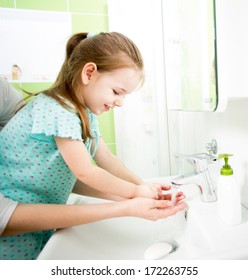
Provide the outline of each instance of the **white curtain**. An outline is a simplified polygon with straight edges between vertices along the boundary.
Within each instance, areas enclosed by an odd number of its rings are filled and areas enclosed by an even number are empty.
[[[122,32],[130,38],[137,44],[144,58],[145,66],[146,81],[143,87],[138,91],[133,93],[125,99],[123,108],[115,108],[115,123],[117,154],[131,170],[143,178],[150,178],[170,175],[170,165],[167,114],[164,67],[163,44],[162,12],[161,7],[161,1],[147,0],[108,0],[109,18],[109,25],[110,31],[115,31]]]

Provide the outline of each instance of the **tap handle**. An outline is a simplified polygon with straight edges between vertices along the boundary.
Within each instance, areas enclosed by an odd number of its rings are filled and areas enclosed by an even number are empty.
[[[211,143],[207,143],[206,145],[206,149],[208,152],[210,157],[216,157],[218,151],[218,147],[217,142],[215,139],[212,139]]]

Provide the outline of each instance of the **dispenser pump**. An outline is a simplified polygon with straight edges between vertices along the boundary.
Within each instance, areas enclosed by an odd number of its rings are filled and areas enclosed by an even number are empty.
[[[241,196],[240,192],[241,188],[237,183],[235,176],[233,174],[233,170],[228,163],[229,158],[233,154],[219,154],[218,159],[224,158],[225,164],[221,169],[219,177],[217,181],[217,198],[218,196],[217,205],[217,209],[218,215],[222,221],[229,225],[234,225],[242,223],[241,206]]]
[[[224,176],[228,176],[233,175],[233,170],[229,164],[228,163],[229,157],[234,155],[232,154],[220,154],[218,157],[218,159],[220,159],[224,158],[225,164],[221,169],[220,174]]]

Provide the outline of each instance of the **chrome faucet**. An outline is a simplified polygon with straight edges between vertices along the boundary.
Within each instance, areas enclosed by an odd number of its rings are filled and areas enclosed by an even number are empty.
[[[194,184],[198,186],[200,190],[201,198],[202,202],[213,202],[217,200],[217,197],[215,191],[215,187],[209,172],[209,165],[213,163],[217,160],[216,153],[217,155],[217,142],[213,138],[212,142],[207,144],[206,147],[209,153],[201,153],[189,155],[175,155],[176,158],[186,159],[194,168],[192,172],[175,177],[171,182],[173,187],[178,187],[184,185],[190,184]],[[185,182],[185,179],[191,178],[194,177],[194,180]]]

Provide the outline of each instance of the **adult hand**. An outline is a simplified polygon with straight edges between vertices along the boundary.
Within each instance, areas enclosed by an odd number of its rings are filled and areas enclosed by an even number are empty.
[[[122,202],[127,204],[126,205],[127,216],[130,216],[142,218],[153,221],[173,215],[180,211],[184,210],[186,208],[186,204],[183,201],[177,202],[173,207],[171,202],[166,200],[161,200],[146,198],[132,198],[134,199],[129,199]]]

